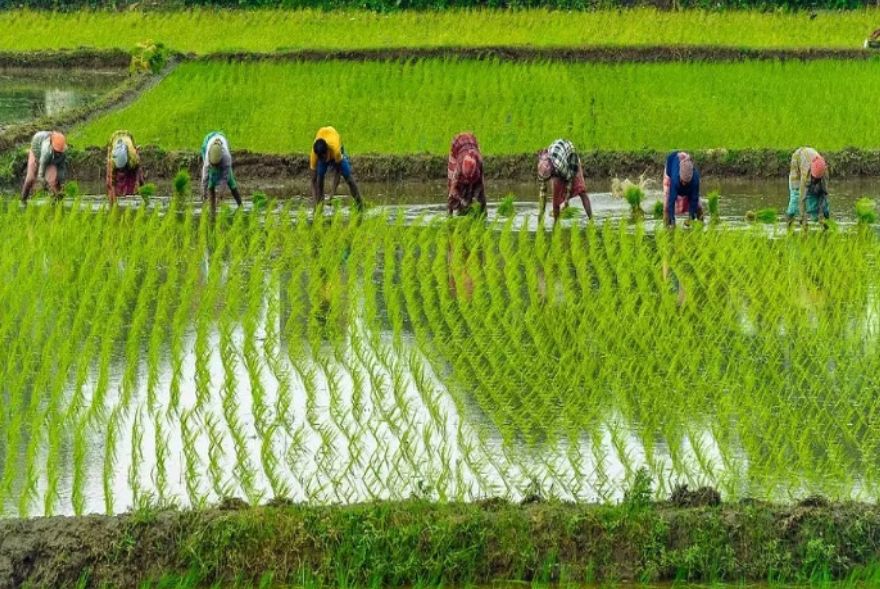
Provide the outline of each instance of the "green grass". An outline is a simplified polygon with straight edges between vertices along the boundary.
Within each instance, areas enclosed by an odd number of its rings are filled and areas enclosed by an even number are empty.
[[[522,64],[450,60],[429,60],[403,63],[187,63],[132,105],[102,117],[71,135],[76,146],[103,145],[118,127],[131,130],[140,143],[196,151],[208,130],[225,130],[233,148],[270,153],[307,153],[317,128],[330,123],[338,128],[350,153],[446,153],[453,134],[464,129],[474,130],[486,154],[531,153],[563,135],[582,148],[624,150],[686,148],[794,148],[804,144],[831,151],[847,146],[871,147],[880,144],[880,130],[875,121],[880,105],[880,62],[753,62],[730,64],[632,64],[618,65],[539,63]],[[680,92],[676,80],[686,81],[691,91]],[[810,92],[809,114],[804,111],[804,92]]]
[[[82,47],[130,49],[137,41],[152,38],[180,51],[203,53],[233,50],[271,52],[281,49],[318,49],[511,45],[554,46],[675,44],[680,45],[719,45],[739,47],[823,47],[858,48],[880,20],[876,9],[847,12],[822,12],[811,21],[809,13],[713,12],[672,12],[640,9],[628,11],[564,12],[533,10],[511,12],[485,11],[400,12],[386,15],[355,11],[224,11],[194,10],[190,12],[81,12],[57,14],[28,11],[8,11],[0,15],[0,51],[22,51]],[[34,35],[35,30],[52,31],[46,35]]]

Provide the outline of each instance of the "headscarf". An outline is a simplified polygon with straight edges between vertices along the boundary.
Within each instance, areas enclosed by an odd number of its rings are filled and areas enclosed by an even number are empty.
[[[465,184],[473,184],[479,180],[479,168],[477,158],[471,153],[467,153],[462,156],[459,165],[459,180]]]
[[[824,177],[825,173],[826,173],[827,165],[824,159],[821,155],[818,155],[814,158],[813,158],[810,164],[810,172],[812,177],[816,179],[820,179]]]
[[[66,140],[65,136],[61,132],[53,131],[50,136],[51,145],[53,150],[57,153],[62,153],[66,151]]]
[[[544,181],[548,180],[552,176],[553,170],[553,166],[548,153],[546,149],[539,154],[539,157],[537,167],[537,172],[539,180]]]
[[[209,163],[213,166],[217,166],[221,163],[223,156],[223,151],[221,141],[217,138],[213,140],[208,149],[208,157]]]
[[[679,177],[682,183],[686,183],[690,182],[693,176],[693,162],[689,154],[682,152],[679,155],[680,166],[679,169]]]

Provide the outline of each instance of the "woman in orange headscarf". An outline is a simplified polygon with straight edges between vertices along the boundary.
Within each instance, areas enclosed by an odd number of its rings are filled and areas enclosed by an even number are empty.
[[[25,204],[38,180],[44,183],[52,192],[55,197],[59,197],[66,174],[66,140],[64,135],[57,131],[40,131],[33,136],[28,154],[26,177],[22,189],[21,199]]]

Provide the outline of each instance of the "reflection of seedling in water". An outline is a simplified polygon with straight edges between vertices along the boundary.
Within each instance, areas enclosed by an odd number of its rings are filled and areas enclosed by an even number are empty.
[[[867,225],[875,223],[877,220],[876,201],[866,196],[857,200],[855,204],[855,210],[858,223]]]
[[[138,188],[138,195],[141,197],[145,204],[148,204],[152,198],[156,193],[156,185],[153,183],[147,183]]]
[[[501,200],[497,209],[497,213],[499,217],[504,217],[508,218],[514,216],[514,194],[509,194]]]

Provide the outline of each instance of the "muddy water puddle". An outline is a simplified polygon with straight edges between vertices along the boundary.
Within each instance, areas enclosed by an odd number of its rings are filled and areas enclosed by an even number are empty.
[[[100,71],[68,69],[64,70],[50,69],[0,69],[0,129],[8,125],[25,122],[46,116],[54,116],[65,110],[72,109],[86,105],[122,82],[125,78],[125,74],[118,71]]]

